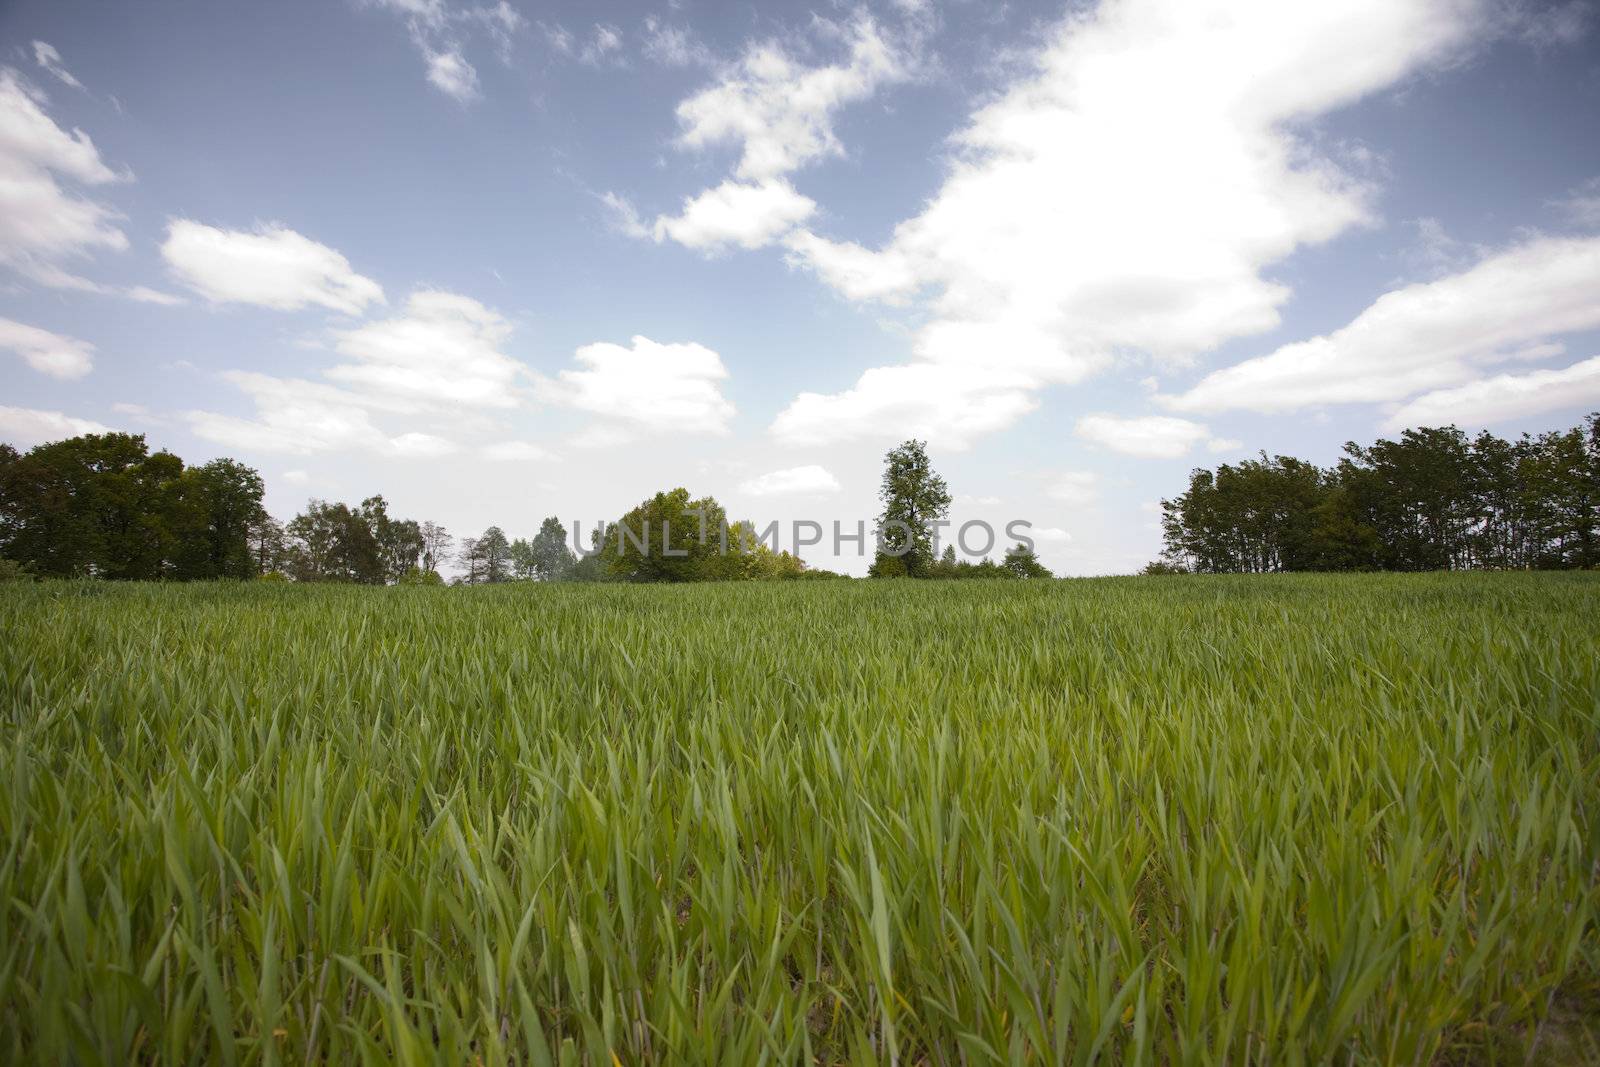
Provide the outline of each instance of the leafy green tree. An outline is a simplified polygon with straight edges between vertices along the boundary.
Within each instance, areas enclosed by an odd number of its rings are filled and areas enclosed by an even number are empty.
[[[946,517],[951,499],[946,483],[932,468],[923,441],[909,440],[886,454],[880,492],[883,510],[879,518],[880,549],[870,572],[875,576],[892,576],[898,572],[914,577],[924,577],[930,572],[934,559],[932,545],[933,523]]]
[[[511,546],[503,530],[497,526],[491,526],[479,538],[463,540],[459,562],[467,569],[463,579],[466,584],[490,584],[508,581],[513,577]]]
[[[600,549],[607,570],[619,580],[641,582],[685,582],[737,577],[737,567],[723,547],[731,545],[725,510],[711,496],[692,500],[686,488],[679,487],[667,492],[661,492],[640,503],[609,528]]]
[[[181,459],[167,451],[148,453],[143,435],[112,434],[82,436],[38,446],[23,455],[7,445],[0,453],[0,552],[43,576],[89,576],[118,579],[176,579],[242,577],[252,573],[247,539],[249,523],[259,511],[263,485],[257,472],[226,458],[186,470]]]
[[[564,580],[569,576],[577,561],[576,555],[568,545],[566,531],[559,519],[553,515],[543,521],[531,544],[534,575],[541,580],[548,581]]]
[[[298,581],[328,581],[383,584],[386,574],[381,546],[360,509],[352,509],[342,503],[331,504],[313,498],[305,510],[285,525],[288,547],[287,572]]]
[[[1036,554],[1032,549],[1021,543],[1017,543],[1007,551],[1000,567],[1011,575],[1020,578],[1052,578],[1052,574],[1039,560]]]
[[[536,576],[536,558],[532,544],[527,540],[519,538],[510,543],[510,556],[512,576],[519,580],[533,580]]]

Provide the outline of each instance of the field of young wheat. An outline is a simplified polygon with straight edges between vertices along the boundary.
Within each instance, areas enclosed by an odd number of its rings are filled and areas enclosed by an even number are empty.
[[[10,1062],[341,1063],[1432,1063],[1510,1056],[1600,1055],[1591,1028],[1540,1021],[1589,1009],[1600,973],[1600,575],[1481,574],[935,583],[815,582],[682,587],[512,586],[466,589],[15,583],[0,591],[0,1059]]]

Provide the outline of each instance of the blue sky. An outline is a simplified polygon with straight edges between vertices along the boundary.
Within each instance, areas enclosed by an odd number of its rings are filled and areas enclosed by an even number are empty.
[[[287,519],[311,496],[352,500],[381,491],[396,512],[474,534],[493,522],[524,536],[547,514],[592,522],[679,483],[758,521],[871,519],[882,451],[907,436],[925,437],[957,496],[954,519],[1031,520],[1044,561],[1064,574],[1132,571],[1160,550],[1153,505],[1183,488],[1188,469],[1267,451],[1332,463],[1344,441],[1446,422],[1510,434],[1570,425],[1600,405],[1600,15],[1587,2],[1357,0],[1331,6],[1206,0],[1120,0],[1068,5],[919,0],[805,4],[339,0],[268,4],[10,2],[0,17],[0,438],[23,446],[103,426],[140,433],[192,461],[229,454],[263,470],[271,510]],[[866,561],[822,546],[806,558],[860,573]]]

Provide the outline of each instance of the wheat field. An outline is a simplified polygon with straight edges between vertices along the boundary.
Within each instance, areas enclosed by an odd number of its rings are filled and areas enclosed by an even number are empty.
[[[1600,575],[1475,574],[934,583],[841,581],[670,587],[513,585],[465,589],[37,583],[0,586],[0,1058],[10,1062],[609,1064],[1433,1063],[1600,1057],[1588,1011],[1600,976]]]

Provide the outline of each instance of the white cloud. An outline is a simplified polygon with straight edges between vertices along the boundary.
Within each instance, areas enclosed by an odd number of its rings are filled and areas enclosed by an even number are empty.
[[[636,334],[628,347],[602,341],[577,348],[574,359],[582,369],[561,371],[555,379],[542,381],[539,392],[549,401],[652,430],[670,430],[681,433],[726,433],[735,408],[722,394],[718,383],[728,375],[718,353],[696,343],[659,343]]]
[[[614,192],[608,191],[597,196],[605,208],[609,223],[613,229],[627,236],[640,239],[652,237],[653,229],[644,223],[632,202],[625,197]]]
[[[418,407],[452,404],[486,407],[510,407],[518,404],[517,387],[526,367],[499,350],[512,333],[509,322],[471,297],[428,289],[411,295],[402,314],[335,333],[337,353],[350,360],[325,371],[329,378],[371,394]]]
[[[1096,473],[1088,471],[1066,471],[1057,476],[1047,492],[1049,496],[1073,506],[1082,507],[1091,505],[1097,501],[1099,493],[1099,477]]]
[[[11,68],[0,69],[0,263],[29,279],[48,286],[93,291],[99,286],[67,270],[64,264],[102,249],[122,251],[129,241],[116,224],[120,216],[107,205],[71,194],[58,183],[58,178],[90,186],[105,185],[131,177],[107,167],[89,136],[80,130],[64,131],[42,110],[48,98],[28,84]]]
[[[591,66],[600,67],[610,60],[621,65],[622,34],[615,26],[602,23],[594,24],[587,38],[580,43],[574,35],[559,24],[548,25],[541,23],[540,28],[549,44],[558,52]]]
[[[838,394],[801,393],[777,416],[770,430],[777,439],[790,445],[821,445],[856,436],[900,440],[909,436],[935,440],[951,450],[967,449],[976,438],[1009,425],[1038,405],[1028,382],[1004,371],[991,374],[981,367],[969,368],[953,364],[920,363],[869,369],[854,388]]]
[[[34,40],[32,46],[36,62],[42,68],[64,84],[75,89],[84,90],[84,85],[63,65],[59,51],[45,41]]]
[[[479,97],[477,71],[465,58],[458,48],[452,47],[438,52],[424,47],[427,81],[443,92],[463,104]]]
[[[1451,424],[1479,427],[1558,410],[1600,406],[1600,355],[1565,368],[1495,375],[1452,388],[1433,391],[1418,396],[1394,411],[1384,422],[1385,429],[1392,432],[1407,428]]]
[[[1244,442],[1238,439],[1217,437],[1209,439],[1206,444],[1208,451],[1215,453],[1235,452],[1241,450],[1244,446]]]
[[[359,314],[370,303],[384,303],[382,288],[376,282],[353,271],[343,254],[278,224],[260,226],[254,231],[223,230],[186,219],[171,220],[161,254],[177,278],[210,301],[247,303],[280,310],[296,310],[313,305],[348,314]]]
[[[1183,395],[1161,398],[1175,410],[1208,412],[1232,409],[1278,412],[1331,403],[1396,401],[1421,391],[1452,385],[1475,377],[1474,364],[1511,358],[1517,350],[1561,334],[1600,326],[1600,239],[1538,238],[1486,258],[1465,272],[1385,293],[1347,325],[1332,333],[1285,345],[1272,353],[1211,373]]]
[[[530,442],[518,440],[510,440],[490,444],[481,449],[481,455],[486,459],[498,462],[518,462],[546,461],[558,458],[547,449]]]
[[[488,34],[503,62],[509,62],[512,40],[526,25],[526,20],[505,0],[500,0],[492,6],[456,7],[442,0],[367,0],[375,6],[387,9],[403,17],[413,44],[424,60],[426,80],[432,85],[461,104],[469,103],[480,96],[477,70],[466,57],[465,47],[473,32]]]
[[[413,431],[391,436],[373,423],[368,403],[361,396],[327,385],[301,379],[285,379],[252,372],[230,371],[221,376],[250,396],[256,405],[256,418],[249,419],[198,410],[183,413],[195,435],[230,447],[250,451],[305,455],[331,451],[362,450],[393,456],[435,456],[455,451],[455,445],[441,437]]]
[[[709,87],[678,104],[677,114],[680,126],[679,146],[688,150],[735,144],[741,151],[732,178],[685,201],[681,215],[658,217],[652,231],[657,241],[668,237],[695,249],[734,245],[753,249],[770,243],[813,214],[815,203],[795,190],[784,176],[819,159],[844,154],[833,128],[833,114],[847,104],[869,97],[882,85],[908,78],[916,58],[891,41],[871,18],[861,14],[847,29],[818,20],[817,24],[844,41],[848,55],[834,65],[808,66],[794,59],[783,45],[770,41],[752,46]]]
[[[868,17],[862,16],[849,28],[847,61],[838,65],[807,67],[794,60],[782,46],[772,41],[754,46],[715,84],[681,103],[677,110],[681,131],[678,143],[687,148],[699,148],[722,144],[739,144],[743,151],[734,173],[746,181],[770,180],[826,156],[843,155],[843,149],[832,128],[833,113],[844,105],[870,96],[880,85],[908,77],[907,61]]]
[[[813,212],[816,203],[798,192],[785,180],[772,180],[750,183],[729,180],[692,198],[686,198],[681,214],[675,217],[659,216],[651,232],[657,242],[669,237],[688,247],[703,250],[715,250],[731,245],[752,249],[767,245]]]
[[[773,471],[746,481],[739,488],[742,493],[753,496],[812,495],[838,493],[842,487],[833,474],[820,465],[807,465]]]
[[[100,434],[113,432],[111,428],[94,421],[69,416],[57,411],[49,411],[0,405],[0,439],[22,448],[84,434]]]
[[[92,369],[95,346],[87,342],[0,317],[0,348],[9,349],[21,357],[35,370],[53,377],[70,380],[84,377]]]
[[[1058,544],[1067,543],[1073,540],[1071,534],[1063,529],[1054,527],[1031,528],[1027,532],[1031,539],[1037,542],[1049,544]]]
[[[1077,436],[1117,452],[1141,458],[1171,459],[1183,456],[1195,445],[1208,439],[1210,433],[1204,425],[1184,419],[1167,416],[1148,416],[1126,417],[1107,414],[1091,414],[1079,419],[1074,430]]]
[[[654,16],[647,16],[644,21],[645,42],[642,50],[645,57],[667,66],[677,67],[700,66],[711,66],[715,60],[709,49],[685,30],[665,23]]]
[[[835,242],[805,230],[795,230],[784,239],[790,265],[812,269],[823,281],[849,299],[858,301],[875,300],[890,304],[901,304],[918,286],[917,276],[909,260],[894,250],[875,252],[853,242]]]
[[[281,476],[282,480],[287,483],[298,486],[302,486],[309,483],[310,477],[307,471],[300,469],[284,471]]]
[[[1307,121],[1385,87],[1465,42],[1476,25],[1471,0],[1355,0],[1332,4],[1283,3],[1277,0],[1106,0],[1091,13],[1072,13],[1049,35],[1027,74],[977,111],[955,139],[958,152],[937,195],[878,252],[826,242],[792,241],[789,250],[850,297],[906,296],[921,285],[933,290],[930,319],[914,337],[915,365],[958,366],[974,376],[1008,376],[1024,395],[1050,384],[1077,382],[1122,352],[1137,351],[1180,364],[1231,339],[1272,329],[1291,291],[1264,272],[1299,248],[1324,241],[1370,219],[1369,189],[1302,133]],[[876,392],[901,378],[878,367],[844,394],[802,397],[810,421],[841,435],[874,433],[873,421],[849,415],[906,406]],[[906,417],[923,424],[938,420],[931,411]],[[928,398],[935,411],[947,402],[936,392]],[[1012,404],[1013,419],[1031,405]]]

